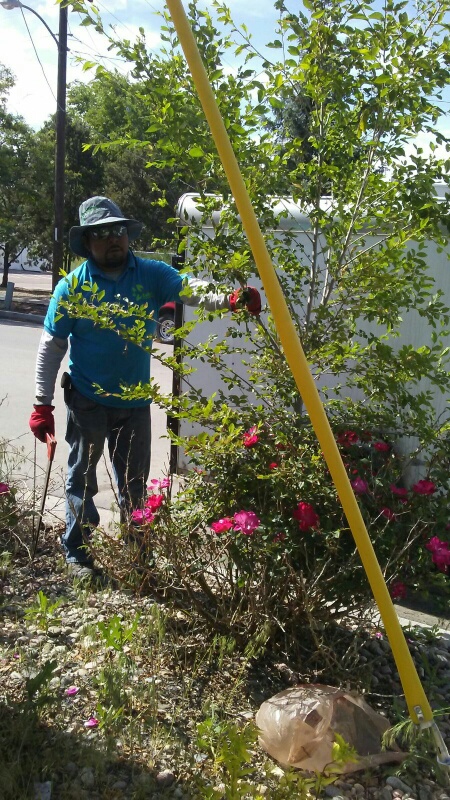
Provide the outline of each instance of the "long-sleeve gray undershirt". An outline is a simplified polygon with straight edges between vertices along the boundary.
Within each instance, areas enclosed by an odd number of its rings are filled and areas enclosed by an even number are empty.
[[[41,337],[38,349],[36,365],[36,404],[51,405],[53,398],[57,375],[63,358],[68,348],[68,340],[53,336],[44,330]]]

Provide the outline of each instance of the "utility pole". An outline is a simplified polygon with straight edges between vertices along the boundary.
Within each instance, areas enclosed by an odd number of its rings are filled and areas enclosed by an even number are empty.
[[[68,14],[67,7],[61,3],[59,7],[58,61],[57,96],[56,125],[54,205],[54,231],[52,273],[52,290],[60,279],[60,273],[64,264],[64,244],[63,240],[64,226],[65,163],[66,121],[66,79],[67,57],[67,24]]]
[[[0,0],[0,5],[7,10],[20,9],[25,9],[33,13],[44,25],[57,45],[58,53],[57,96],[56,125],[55,166],[54,191],[54,223],[52,273],[52,290],[60,279],[60,272],[63,267],[64,253],[63,241],[64,223],[65,166],[66,112],[66,83],[67,61],[67,29],[68,11],[61,1],[59,8],[59,33],[58,37],[53,33],[43,17],[31,7],[18,0]]]

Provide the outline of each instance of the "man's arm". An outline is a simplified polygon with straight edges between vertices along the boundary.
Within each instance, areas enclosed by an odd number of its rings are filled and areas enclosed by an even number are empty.
[[[190,306],[198,306],[201,304],[206,310],[211,311],[223,309],[230,310],[230,297],[229,293],[216,293],[213,291],[201,295],[200,290],[205,288],[209,285],[208,282],[197,278],[189,277],[186,282],[192,293],[188,295],[181,295],[179,299],[184,304]]]
[[[68,344],[68,340],[53,336],[45,330],[42,334],[38,349],[36,365],[36,405],[50,405],[53,399],[57,375],[63,358],[67,350]]]
[[[52,403],[58,371],[63,357],[67,349],[67,340],[53,336],[45,330],[42,334],[38,350],[36,366],[36,401],[29,422],[29,426],[35,437],[45,443],[47,434],[54,435],[55,431],[55,424],[53,414],[54,407]]]
[[[202,305],[207,310],[213,310],[226,309],[234,312],[242,308],[246,308],[251,314],[258,315],[261,311],[261,299],[258,290],[252,287],[241,288],[233,291],[231,295],[228,293],[215,293],[214,291],[201,295],[198,293],[200,289],[208,286],[208,282],[195,278],[189,278],[188,285],[192,292],[189,296],[185,296],[181,295],[180,299],[185,305],[194,306]]]

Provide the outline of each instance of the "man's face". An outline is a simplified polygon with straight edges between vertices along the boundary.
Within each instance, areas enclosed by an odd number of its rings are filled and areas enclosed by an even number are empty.
[[[125,265],[129,247],[129,242],[126,224],[114,223],[113,224],[98,226],[88,230],[85,236],[87,247],[98,266],[105,271],[116,269]]]

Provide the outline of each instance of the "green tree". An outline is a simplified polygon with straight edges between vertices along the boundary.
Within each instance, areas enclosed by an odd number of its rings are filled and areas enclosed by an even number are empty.
[[[98,69],[95,77],[89,85],[75,84],[70,88],[68,104],[72,114],[89,127],[89,135],[85,137],[84,150],[88,148],[92,158],[102,163],[102,176],[97,193],[112,197],[127,214],[143,221],[145,225],[139,244],[141,249],[150,249],[155,241],[168,236],[166,221],[168,213],[164,209],[163,193],[167,192],[171,201],[172,211],[176,200],[176,189],[173,185],[171,173],[165,169],[153,170],[148,167],[149,155],[149,146],[146,140],[146,131],[150,124],[146,103],[142,100],[140,84],[128,81],[118,73]]]
[[[53,206],[54,188],[55,120],[52,116],[34,136],[29,161],[29,168],[27,177],[29,188],[26,207],[29,233],[29,252],[32,257],[46,261],[50,266],[52,257],[54,214]],[[103,182],[103,160],[100,153],[95,155],[84,147],[90,136],[90,128],[81,118],[68,113],[66,123],[65,196],[64,239],[67,243],[69,227],[78,223],[78,208],[81,201],[87,197],[101,193]],[[72,256],[66,246],[65,253],[65,268],[68,270]]]
[[[23,208],[28,187],[27,174],[29,163],[29,151],[32,133],[22,118],[8,113],[6,107],[8,93],[15,83],[12,73],[0,64],[0,249],[3,253],[3,272],[1,286],[7,286],[9,266],[19,255],[28,243],[28,233],[23,214]]]

